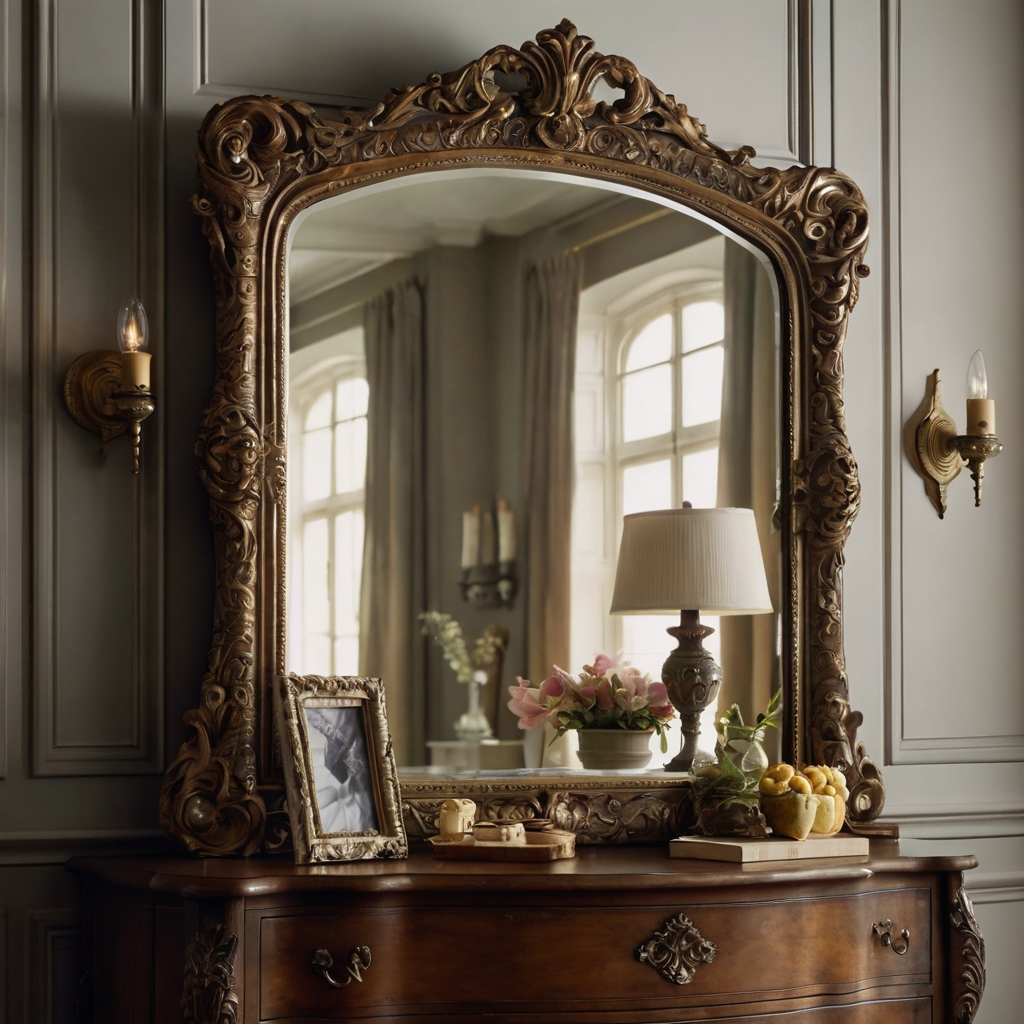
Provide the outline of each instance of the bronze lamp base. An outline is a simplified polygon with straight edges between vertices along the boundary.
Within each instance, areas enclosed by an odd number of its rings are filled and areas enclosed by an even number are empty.
[[[697,749],[701,715],[717,698],[722,680],[722,669],[703,645],[702,640],[714,632],[714,628],[699,623],[699,612],[684,610],[681,614],[680,625],[666,631],[680,642],[662,666],[662,679],[666,686],[671,703],[679,714],[684,741],[681,751],[665,767],[666,771],[683,772],[691,769]]]

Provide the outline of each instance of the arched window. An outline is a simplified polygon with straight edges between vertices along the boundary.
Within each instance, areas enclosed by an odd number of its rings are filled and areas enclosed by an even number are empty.
[[[695,507],[715,507],[716,499],[723,368],[724,309],[719,288],[681,289],[667,304],[641,312],[628,331],[619,349],[616,402],[618,428],[614,453],[618,515],[680,506],[687,500]],[[662,616],[623,616],[620,646],[642,667],[641,659],[653,663],[667,655],[665,628],[677,623],[674,618]],[[717,628],[717,621],[707,617],[707,624]]]
[[[600,650],[620,654],[656,678],[674,643],[664,630],[678,623],[678,616],[613,616],[609,615],[623,515],[636,512],[681,506],[684,499],[699,508],[716,506],[724,353],[724,313],[720,239],[688,267],[622,288],[613,279],[588,288],[581,296],[575,389],[576,425],[576,472],[573,522],[571,659],[576,669]],[[718,617],[701,617],[716,629],[705,645],[720,660]],[[704,724],[702,746],[713,734],[711,709]],[[654,763],[667,760],[657,751]]]
[[[293,378],[290,415],[290,449],[298,454],[298,466],[290,469],[289,522],[290,541],[289,602],[295,613],[288,616],[294,630],[289,637],[289,666],[305,673],[342,675],[359,673],[359,615],[364,522],[368,387],[365,366],[361,356],[336,354],[339,348],[352,350],[354,339],[342,337],[348,344],[334,346],[334,354],[315,362],[307,357],[303,368],[296,367],[298,352],[292,358]],[[362,332],[359,328],[358,349],[362,350]]]

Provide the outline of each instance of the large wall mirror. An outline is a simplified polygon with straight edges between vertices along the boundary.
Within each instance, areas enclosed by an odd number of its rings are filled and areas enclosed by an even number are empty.
[[[780,686],[784,696],[783,756],[845,766],[852,782],[851,823],[868,829],[885,799],[880,775],[855,736],[860,716],[850,708],[842,645],[841,554],[860,496],[843,417],[841,349],[866,246],[866,210],[857,186],[832,169],[756,169],[747,150],[727,152],[708,142],[704,127],[621,58],[602,56],[567,21],[518,50],[500,46],[466,68],[393,93],[374,110],[315,111],[303,104],[249,96],[214,108],[200,132],[200,189],[195,203],[212,246],[218,289],[218,372],[196,453],[212,499],[217,543],[217,619],[201,704],[187,719],[195,732],[167,772],[161,807],[163,824],[191,848],[215,855],[273,849],[285,839],[270,691],[279,674],[374,674],[384,679],[410,832],[422,835],[445,794],[467,792],[499,812],[566,816],[586,841],[651,839],[686,824],[686,778],[575,776],[561,769],[456,777],[423,771],[461,710],[465,692],[421,635],[417,615],[430,608],[452,613],[473,637],[490,625],[508,631],[504,681],[544,671],[554,655],[574,668],[600,650],[619,651],[655,677],[671,645],[657,617],[619,618],[607,614],[622,514],[680,505],[753,507],[776,615],[723,621],[715,639],[727,680],[722,700],[738,699],[751,714]],[[464,512],[501,497],[516,515],[517,594],[506,608],[478,607],[459,592]],[[542,563],[528,551],[544,514],[530,465],[554,460],[573,484],[551,496],[557,555]],[[563,592],[556,613],[537,620],[540,581]],[[572,408],[571,430],[558,433],[537,409]],[[498,715],[497,736],[515,741],[515,719]]]
[[[452,730],[467,690],[422,641],[417,614],[430,608],[452,614],[473,633],[494,625],[509,634],[504,668],[510,683],[552,657],[565,666],[592,663],[596,651],[618,652],[657,679],[669,647],[665,617],[609,615],[622,515],[682,505],[755,508],[775,606],[780,607],[781,547],[774,516],[780,489],[780,387],[777,302],[773,276],[746,247],[673,205],[569,175],[515,169],[473,169],[421,174],[317,203],[292,227],[288,263],[288,479],[285,668],[301,674],[357,674],[389,677],[388,697],[398,765],[460,768]],[[550,651],[531,651],[524,606],[530,599],[529,560],[519,559],[518,592],[508,606],[477,608],[459,589],[464,512],[495,493],[519,514],[513,549],[523,551],[529,520],[573,505],[557,528],[569,553],[568,609]],[[566,499],[526,507],[521,462],[529,440],[526,350],[545,343],[528,335],[549,292],[564,288],[569,315],[561,321],[561,376],[549,383],[575,411],[569,437],[542,434],[540,445],[569,444]],[[708,621],[716,630],[708,643],[748,714],[779,686],[781,638],[777,618]],[[524,768],[515,719],[505,708],[500,685],[487,710],[507,765]],[[544,763],[573,754],[541,743],[525,757]],[[391,671],[395,646],[413,651],[401,672]],[[396,590],[408,595],[394,614]],[[394,564],[410,583],[394,580]],[[678,750],[678,729],[667,757]]]

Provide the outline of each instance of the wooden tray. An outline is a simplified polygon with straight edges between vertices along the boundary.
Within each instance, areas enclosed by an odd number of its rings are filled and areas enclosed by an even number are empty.
[[[551,830],[542,832],[526,832],[526,845],[496,844],[478,844],[471,835],[466,835],[461,842],[453,842],[436,837],[430,837],[433,858],[444,859],[516,862],[544,862],[563,859],[572,859],[575,855],[575,834],[567,831]]]

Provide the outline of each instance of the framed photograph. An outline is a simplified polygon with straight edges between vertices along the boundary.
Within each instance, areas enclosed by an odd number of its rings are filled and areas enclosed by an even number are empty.
[[[401,810],[399,782],[387,726],[383,688],[380,679],[359,677],[288,676],[280,677],[275,701],[284,763],[288,806],[296,860],[299,864],[379,858],[407,857],[408,848]]]

